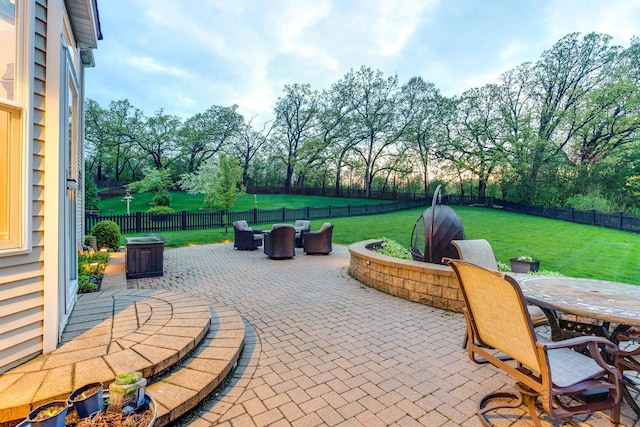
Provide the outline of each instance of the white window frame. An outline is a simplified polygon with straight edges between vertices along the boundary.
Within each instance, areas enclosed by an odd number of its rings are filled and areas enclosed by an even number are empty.
[[[33,65],[28,63],[29,57],[28,48],[33,45],[34,36],[28,31],[32,26],[33,19],[32,15],[33,9],[27,1],[16,0],[16,62],[14,66],[14,100],[0,98],[0,108],[12,115],[12,121],[10,133],[8,140],[10,147],[11,176],[7,193],[0,194],[9,201],[9,235],[7,240],[0,240],[0,257],[31,252],[31,229],[29,220],[31,213],[31,191],[30,187],[32,172],[30,156],[31,150],[31,130],[29,124],[31,115],[27,107],[31,105],[32,89],[31,77],[33,73]]]

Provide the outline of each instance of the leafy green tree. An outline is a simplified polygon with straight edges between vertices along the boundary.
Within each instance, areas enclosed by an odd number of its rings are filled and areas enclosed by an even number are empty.
[[[136,142],[140,139],[144,129],[144,117],[142,111],[133,106],[126,100],[112,101],[107,109],[102,108],[96,101],[88,100],[85,107],[85,136],[89,173],[94,176],[96,181],[107,180],[119,181],[132,179],[143,157],[137,150]]]
[[[605,81],[613,66],[620,48],[610,45],[611,37],[603,34],[590,33],[581,38],[579,33],[572,33],[562,38],[550,49],[544,52],[535,67],[532,86],[537,132],[536,136],[529,141],[531,148],[526,170],[521,171],[526,198],[531,203],[539,203],[545,201],[540,188],[540,179],[545,173],[550,176],[556,175],[556,169],[568,163],[566,150],[573,139],[587,124],[587,118],[580,113],[590,95]]]
[[[92,178],[88,178],[90,179],[85,179],[85,190],[84,194],[85,198],[85,204],[84,208],[87,210],[98,210],[99,212],[100,207],[98,193],[96,185]]]
[[[186,120],[179,131],[177,141],[181,158],[185,161],[187,173],[194,172],[205,162],[230,144],[240,131],[244,120],[242,116],[237,113],[237,104],[230,107],[214,106],[209,107],[204,113],[199,113]]]
[[[420,77],[414,77],[402,87],[402,110],[404,115],[410,118],[403,139],[407,142],[408,146],[417,156],[417,169],[421,172],[424,194],[428,194],[430,175],[430,162],[434,158],[436,146],[442,141],[446,141],[451,125],[455,103],[440,94],[433,83],[426,82]]]
[[[359,141],[350,126],[353,120],[349,117],[352,110],[347,94],[343,92],[344,86],[340,84],[334,84],[330,89],[323,91],[319,101],[319,109],[317,125],[317,134],[323,145],[323,157],[322,162],[324,167],[320,168],[319,174],[323,176],[323,182],[327,180],[329,168],[333,168],[335,193],[339,195],[341,191],[343,169],[349,155]]]
[[[167,169],[157,169],[153,167],[147,167],[143,169],[144,178],[138,181],[130,183],[128,186],[132,191],[141,192],[145,192],[150,191],[155,193],[154,201],[157,202],[162,199],[161,205],[168,206],[170,205],[170,200],[168,191],[173,184],[171,176],[171,171]]]
[[[171,161],[176,158],[177,152],[177,135],[181,125],[181,120],[177,116],[165,114],[163,110],[161,109],[156,112],[154,116],[146,118],[143,134],[136,138],[135,142],[144,156],[151,159],[153,166],[158,169],[166,168]]]
[[[283,186],[286,192],[290,192],[294,178],[296,166],[300,160],[300,151],[306,142],[313,137],[313,132],[318,106],[318,94],[307,84],[301,85],[285,85],[284,96],[279,98],[275,106],[276,117],[274,128],[275,135],[272,139],[271,150],[274,156],[284,164],[286,168]]]
[[[234,204],[238,198],[246,194],[245,187],[241,184],[242,180],[242,168],[236,159],[232,157],[223,154],[220,157],[213,188],[216,205],[225,212],[224,218],[225,232],[228,232],[228,218],[227,213]]]
[[[471,173],[478,183],[478,197],[485,197],[487,185],[496,169],[502,161],[504,156],[500,138],[501,122],[498,101],[499,88],[495,85],[486,85],[486,86],[469,90],[463,93],[456,109],[456,130],[452,143],[440,151],[441,157],[447,157],[450,162],[455,163],[458,167]]]
[[[364,166],[364,181],[365,197],[370,197],[373,181],[377,174],[388,168],[390,158],[396,155],[396,144],[401,138],[410,118],[400,113],[398,108],[400,100],[398,79],[397,75],[386,78],[381,71],[375,71],[363,65],[358,71],[351,71],[345,75],[339,83],[341,92],[349,102],[350,117],[352,121],[352,130],[358,142],[353,148],[353,152],[361,161]]]
[[[267,122],[263,124],[262,129],[258,130],[253,130],[252,123],[255,117],[240,125],[237,135],[232,141],[230,151],[241,160],[241,166],[243,170],[242,183],[246,187],[249,183],[249,175],[250,165],[260,150],[267,142],[273,126],[273,122]]]
[[[195,173],[186,173],[182,175],[178,184],[190,194],[204,194],[204,203],[206,203],[210,210],[216,199],[216,182],[218,175],[218,168],[215,159],[209,159],[201,164]]]

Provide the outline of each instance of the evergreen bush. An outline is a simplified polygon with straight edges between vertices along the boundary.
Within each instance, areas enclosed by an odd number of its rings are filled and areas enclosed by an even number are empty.
[[[174,213],[174,211],[171,207],[167,206],[159,205],[161,206],[154,206],[147,210],[147,213],[150,214],[160,215],[163,214],[170,214]]]
[[[103,220],[94,225],[91,231],[91,235],[96,237],[97,247],[101,248],[105,247],[113,251],[117,251],[120,243],[121,232],[118,224],[110,220]]]
[[[170,205],[171,200],[170,195],[167,190],[162,190],[157,192],[154,196],[152,201],[156,206],[169,207]]]
[[[100,206],[99,202],[98,191],[95,182],[91,179],[87,179],[85,182],[85,210],[93,210],[100,211]]]

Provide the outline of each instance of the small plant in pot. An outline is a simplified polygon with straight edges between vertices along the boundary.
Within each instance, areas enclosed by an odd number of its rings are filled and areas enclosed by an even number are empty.
[[[539,271],[540,261],[529,256],[522,255],[516,258],[511,258],[510,261],[511,271],[515,273],[523,273],[536,272]]]
[[[98,382],[89,384],[88,384],[72,392],[69,397],[69,402],[72,403],[78,414],[79,418],[85,418],[103,409],[103,384]]]
[[[66,401],[53,401],[38,407],[29,413],[27,417],[27,422],[34,427],[65,427],[65,420],[69,406]]]

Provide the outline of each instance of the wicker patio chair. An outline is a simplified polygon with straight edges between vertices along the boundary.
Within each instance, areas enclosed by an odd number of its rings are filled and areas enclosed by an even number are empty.
[[[457,250],[460,259],[487,269],[494,270],[498,270],[497,262],[492,247],[488,241],[484,239],[476,239],[472,240],[453,240],[451,243]],[[547,317],[540,307],[533,305],[527,305],[527,311],[533,323],[534,327],[536,327],[548,324],[549,322]],[[468,335],[465,335],[462,348],[466,348]]]
[[[332,237],[333,225],[329,223],[324,223],[318,231],[314,232],[305,232],[303,239],[303,249],[306,254],[329,254],[332,250]]]
[[[296,220],[294,224],[294,228],[296,232],[295,243],[295,247],[299,248],[303,248],[303,234],[310,231],[311,226],[311,222],[308,220]]]
[[[295,255],[295,230],[293,225],[289,224],[275,224],[270,231],[264,233],[264,252],[269,258],[278,259],[293,258]]]
[[[516,379],[516,392],[497,391],[484,396],[479,403],[478,415],[484,426],[490,426],[489,412],[502,408],[515,408],[525,403],[535,426],[541,426],[536,409],[536,400],[540,403],[544,411],[554,418],[561,418],[573,425],[578,425],[572,416],[612,409],[612,422],[618,423],[621,392],[621,374],[616,368],[607,364],[601,354],[602,347],[613,354],[618,354],[618,347],[606,338],[590,336],[579,337],[557,342],[541,342],[537,339],[532,322],[527,312],[525,298],[518,284],[514,279],[499,272],[486,269],[464,261],[446,259],[456,274],[464,297],[470,359],[477,363],[490,363]],[[606,398],[588,404],[573,397],[594,389],[606,392]],[[588,355],[573,350],[574,346],[587,347]],[[515,360],[510,362],[500,359],[500,352]]]
[[[263,241],[262,230],[256,229],[252,229],[245,220],[240,220],[233,222],[234,232],[234,248],[241,250],[254,250],[261,246]]]

